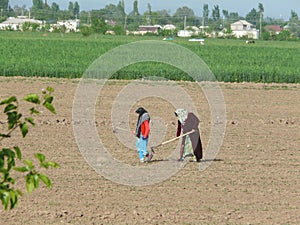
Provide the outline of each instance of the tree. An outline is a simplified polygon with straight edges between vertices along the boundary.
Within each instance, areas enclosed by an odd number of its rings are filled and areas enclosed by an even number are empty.
[[[133,7],[133,13],[135,17],[136,15],[136,17],[140,15],[138,9],[138,1],[136,0],[134,0]]]
[[[228,25],[229,14],[228,10],[222,10],[222,12],[224,19],[224,27],[228,28],[229,24]]]
[[[213,27],[214,30],[217,30],[221,28],[222,27],[222,23],[220,19],[220,12],[219,5],[215,5],[212,11]]]
[[[298,15],[294,10],[291,10],[291,16],[289,20],[288,27],[289,31],[295,36],[300,37],[300,23]]]
[[[203,27],[207,24],[209,16],[209,11],[208,4],[204,4],[203,7],[202,15],[203,13],[202,18],[203,16],[202,21],[202,25]]]
[[[145,20],[147,25],[151,25],[151,16],[152,12],[150,3],[148,3],[147,6],[148,10],[144,13]]]
[[[246,16],[246,20],[251,23],[255,25],[256,25],[259,17],[259,13],[257,12],[255,8],[253,8]]]
[[[262,3],[259,3],[258,9],[259,8],[258,12],[259,14],[260,28],[260,35],[262,39],[262,28],[263,16],[264,8]]]
[[[239,14],[236,12],[230,12],[229,15],[229,21],[234,22],[240,19]]]
[[[127,18],[128,24],[128,29],[131,30],[136,30],[140,24],[140,19],[141,21],[140,15],[138,9],[138,1],[136,0],[134,0],[133,7],[133,11],[130,13],[129,14]]]
[[[214,21],[216,21],[220,20],[220,12],[219,5],[215,5],[213,10],[212,11],[212,16]]]
[[[299,20],[298,15],[294,10],[291,10],[291,14],[290,21],[298,21]]]
[[[38,10],[39,9],[43,9],[43,0],[33,0],[33,9]]]
[[[0,10],[7,11],[8,9],[9,4],[9,0],[0,0]]]
[[[51,10],[56,13],[60,10],[59,5],[57,3],[53,2],[51,6]]]
[[[74,3],[73,2],[69,2],[68,8],[68,12],[71,18],[73,19],[74,17]]]
[[[77,1],[74,3],[74,6],[73,13],[76,19],[79,17],[80,9],[80,7]]]
[[[107,25],[104,20],[103,18],[97,18],[97,17],[92,15],[91,22],[91,27],[94,33],[105,34],[106,31],[108,30]]]
[[[17,179],[12,176],[12,171],[16,171],[24,174],[26,190],[29,194],[39,187],[40,180],[48,187],[51,188],[52,184],[51,180],[45,174],[41,173],[33,163],[33,160],[23,159],[22,152],[18,145],[13,147],[3,147],[0,151],[0,196],[1,202],[5,210],[15,208],[18,202],[18,198],[23,195],[22,191],[15,188],[15,186]],[[20,107],[18,99],[14,96],[10,96],[0,102],[0,106],[5,107],[3,112],[7,118],[7,132],[0,132],[0,145],[3,140],[11,137],[14,131],[19,129],[24,139],[28,133],[29,129],[28,125],[35,126],[35,122],[32,116],[24,118],[22,113],[20,113]],[[41,105],[53,113],[56,113],[52,104],[53,100],[52,93],[55,90],[51,87],[46,88],[48,89],[42,91],[42,100],[38,94],[30,94],[24,97],[23,100],[34,105],[30,110],[30,115],[37,115],[41,112],[37,109]],[[38,159],[40,168],[48,169],[50,167],[58,168],[59,166],[57,163],[49,161],[47,163],[45,155],[38,153],[33,154],[37,160]],[[19,161],[24,165],[17,166]]]
[[[124,0],[121,1],[120,0],[117,6],[117,9],[118,13],[123,20],[126,15],[125,10],[124,6],[125,8],[124,1]]]
[[[170,14],[169,14],[167,10],[159,10],[161,11],[156,11],[151,13],[151,18],[152,24],[159,24],[164,25],[172,23],[172,18]]]
[[[185,19],[188,24],[193,25],[193,23],[195,20],[195,15],[193,9],[190,8],[186,6],[184,6],[177,9],[173,16],[173,21],[178,24],[178,23],[181,24],[183,23]],[[184,26],[183,28],[185,29]]]

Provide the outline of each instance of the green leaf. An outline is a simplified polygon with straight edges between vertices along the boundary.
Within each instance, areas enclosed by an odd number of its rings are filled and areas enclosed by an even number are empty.
[[[11,190],[9,194],[10,200],[10,209],[13,209],[16,205],[18,201],[18,193],[15,191]]]
[[[20,124],[20,128],[22,133],[23,138],[27,135],[28,131],[28,127],[26,123],[24,122]]]
[[[26,96],[23,98],[24,100],[35,104],[40,104],[40,99],[38,95],[36,94],[30,94]]]
[[[22,191],[18,190],[16,190],[16,191],[19,196],[23,196],[23,195]]]
[[[29,167],[27,166],[23,166],[25,167],[16,167],[12,168],[16,171],[20,172],[24,173],[22,172],[26,172],[30,171]]]
[[[4,157],[1,156],[0,159],[0,171],[2,174],[1,168],[2,170],[5,164]]]
[[[3,191],[5,192],[1,193],[2,195],[2,199],[1,197],[2,203],[3,205],[5,210],[7,210],[9,202],[9,192],[7,191]]]
[[[15,184],[15,180],[11,177],[8,177],[7,182],[12,183],[10,184]]]
[[[29,169],[29,170],[33,170],[34,168],[33,164],[31,160],[24,160],[25,165],[27,165]]]
[[[40,153],[36,153],[35,156],[40,162],[41,164],[44,163],[45,159],[45,156],[44,155]]]
[[[6,161],[7,166],[7,170],[10,170],[14,165],[15,167],[15,152],[10,149],[6,148],[3,148],[1,152],[1,155],[6,156],[7,163]],[[3,157],[0,158],[4,159]],[[9,177],[5,178],[8,179],[8,178]]]
[[[17,112],[13,111],[15,112],[9,112],[7,113],[8,119],[8,129],[12,129],[17,123],[18,121],[18,117]]]
[[[10,97],[9,97],[0,102],[0,105],[6,104],[10,104],[10,103],[18,101],[16,100],[18,99],[14,96]]]
[[[53,99],[54,99],[51,95],[47,94],[45,94],[44,97],[44,103],[42,104],[45,104],[45,102],[52,103]]]
[[[15,146],[14,149],[17,155],[17,157],[20,161],[22,158],[22,154],[20,148],[17,146]]]
[[[26,179],[26,188],[28,193],[32,193],[34,189],[34,182],[33,175],[31,174],[27,174]]]
[[[32,125],[35,126],[34,119],[32,117],[28,117],[24,119]]]
[[[34,183],[34,187],[37,188],[39,187],[39,175],[38,174],[34,174],[33,177]]]
[[[6,113],[13,110],[17,109],[17,106],[13,104],[9,104],[5,107],[4,112],[5,113]]]
[[[39,174],[39,177],[44,183],[47,187],[51,188],[52,186],[51,180],[45,175],[43,174]]]
[[[58,168],[61,166],[59,164],[55,162],[50,161],[46,163],[47,168],[50,166],[54,168]]]
[[[51,112],[54,114],[56,114],[56,113],[55,109],[52,104],[48,102],[44,102],[43,106],[44,104],[44,108],[45,107]]]
[[[33,108],[30,109],[30,113],[33,114],[39,115],[41,113],[33,107]]]
[[[46,90],[50,93],[53,93],[54,92],[54,88],[50,86],[48,86]]]

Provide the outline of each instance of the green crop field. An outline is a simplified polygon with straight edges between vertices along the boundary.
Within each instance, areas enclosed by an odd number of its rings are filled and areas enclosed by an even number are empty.
[[[41,33],[33,32],[6,32],[2,31],[0,34],[0,76],[31,76],[52,77],[75,78],[81,77],[84,72],[94,60],[106,52],[120,45],[142,40],[162,40],[162,37],[155,37],[147,36],[143,37],[125,36],[92,35],[89,37],[84,37],[80,34]],[[200,46],[198,42],[190,42],[184,38],[176,38],[173,42],[189,49],[201,57],[215,75],[218,81],[233,82],[253,82],[300,83],[300,42],[258,41],[254,44],[246,44],[244,40],[205,39],[205,46]],[[135,79],[147,76],[162,76],[169,79],[176,80],[184,80],[189,78],[185,73],[172,66],[160,63],[151,62],[147,63],[139,63],[131,65],[117,72],[113,78],[131,79]]]

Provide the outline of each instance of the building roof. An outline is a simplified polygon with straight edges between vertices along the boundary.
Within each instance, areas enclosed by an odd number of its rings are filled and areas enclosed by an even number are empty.
[[[163,29],[166,30],[175,30],[176,28],[176,26],[172,24],[167,24],[163,26]]]
[[[39,20],[31,19],[30,19],[26,17],[16,17],[18,18],[12,17],[10,17],[5,21],[0,24],[14,25],[13,24],[19,25],[22,24],[26,22],[40,24],[44,23],[43,22]]]
[[[282,27],[279,25],[268,25],[266,26],[265,27],[266,32],[267,31],[271,31],[280,32],[282,31]]]
[[[233,25],[237,24],[248,25],[252,26],[254,25],[250,23],[245,20],[241,20],[237,21],[231,24]]]

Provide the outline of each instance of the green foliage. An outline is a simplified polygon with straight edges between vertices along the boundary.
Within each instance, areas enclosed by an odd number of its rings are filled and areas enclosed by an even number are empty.
[[[82,35],[86,37],[91,35],[92,34],[92,30],[91,27],[84,25],[80,27],[80,31],[82,34]]]
[[[25,186],[28,193],[32,192],[38,187],[41,180],[47,187],[51,188],[52,186],[51,180],[44,174],[38,171],[37,166],[35,166],[32,160],[27,159],[23,159],[22,152],[18,146],[3,148],[0,151],[0,196],[1,202],[5,210],[15,208],[18,202],[18,198],[23,195],[22,191],[14,187],[16,180],[11,174],[12,170],[22,173],[25,178]],[[10,138],[14,131],[19,128],[23,138],[25,138],[28,133],[29,129],[28,125],[35,126],[34,117],[23,117],[22,113],[19,112],[20,108],[18,99],[14,96],[6,98],[0,102],[0,106],[4,107],[3,113],[7,116],[7,132],[0,132],[0,142],[6,138]],[[36,94],[29,94],[22,99],[25,101],[34,105],[30,110],[30,114],[39,114],[39,111],[37,107],[41,106],[41,105],[50,110],[50,112],[55,113],[55,110],[52,104],[53,100],[52,92],[55,90],[51,87],[47,87],[47,89],[42,91],[42,97]],[[39,161],[39,167],[47,169],[50,167],[58,168],[60,166],[56,163],[51,161],[46,161],[46,157],[42,153],[37,153],[33,156]],[[17,162],[24,165],[20,166],[17,166]]]
[[[0,53],[0,75],[5,76],[34,76],[47,77],[74,78],[81,77],[90,64],[100,56],[106,52],[116,47],[136,41],[145,40],[153,40],[162,41],[162,36],[148,36],[141,37],[135,36],[121,36],[93,35],[90,37],[82,37],[82,34],[65,34],[63,38],[61,35],[52,33],[45,37],[37,33],[21,33],[3,32],[0,38],[2,45]],[[189,49],[199,56],[209,67],[219,81],[234,82],[295,82],[300,83],[300,51],[300,47],[296,42],[290,41],[255,41],[255,44],[249,45],[245,44],[245,40],[234,39],[230,40],[218,39],[205,39],[205,45],[200,47],[199,43],[191,42],[184,38],[177,38],[172,42]],[[143,64],[136,64],[117,72],[113,77],[121,79],[121,78],[132,79],[149,76],[164,76],[171,80],[182,79],[183,73],[166,65],[153,66],[147,63]],[[289,31],[283,31],[283,35]]]
[[[105,19],[95,18],[97,17],[92,17],[92,26],[91,26],[94,33],[105,34],[105,32],[106,32],[108,28],[107,29],[107,25],[104,20]]]
[[[292,36],[291,35],[290,31],[286,30],[284,30],[277,35],[276,36],[276,40],[283,41],[290,40],[288,39]]]

